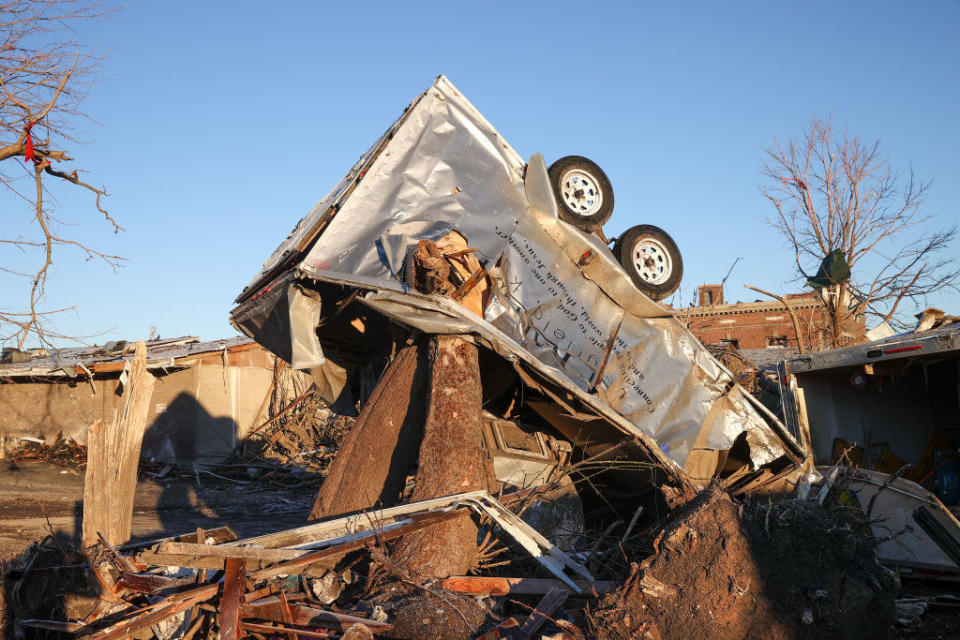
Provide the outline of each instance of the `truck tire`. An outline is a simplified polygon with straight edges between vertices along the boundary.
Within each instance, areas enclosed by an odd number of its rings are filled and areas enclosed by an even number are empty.
[[[606,175],[597,164],[582,156],[564,156],[549,166],[548,172],[558,207],[558,214],[561,219],[588,233],[592,233],[600,229],[611,216],[614,204],[614,196],[612,186]]]
[[[682,278],[683,266],[680,252],[672,238],[664,230],[652,225],[639,225],[626,230],[617,240],[612,251],[638,289],[653,300],[662,300],[671,294],[678,288]]]

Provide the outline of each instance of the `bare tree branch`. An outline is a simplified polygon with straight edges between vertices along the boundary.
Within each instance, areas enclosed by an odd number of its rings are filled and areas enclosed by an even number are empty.
[[[781,233],[794,250],[798,274],[815,271],[817,263],[833,250],[841,250],[853,274],[850,281],[830,287],[825,299],[832,322],[833,346],[841,345],[844,324],[862,313],[903,325],[904,300],[923,305],[930,294],[945,289],[958,289],[960,269],[951,247],[957,236],[957,226],[939,230],[929,228],[934,216],[921,210],[930,183],[917,182],[911,170],[903,181],[880,150],[879,141],[867,145],[860,136],[835,129],[830,119],[814,118],[800,138],[785,145],[776,139],[765,152],[767,159],[761,173],[769,180],[760,190],[776,211],[768,222]],[[801,266],[805,261],[811,266],[806,270]]]
[[[0,258],[0,270],[12,277],[22,277],[30,280],[24,309],[0,309],[0,342],[12,340],[22,349],[32,335],[42,344],[49,345],[49,340],[71,337],[50,330],[47,319],[74,308],[46,309],[42,307],[49,273],[60,248],[78,248],[86,258],[100,260],[116,269],[126,259],[93,248],[58,231],[60,225],[45,205],[50,185],[71,184],[94,193],[94,205],[115,233],[124,230],[102,205],[101,198],[108,195],[105,188],[98,188],[80,179],[78,170],[66,170],[54,165],[72,161],[67,149],[73,141],[70,123],[85,117],[78,109],[84,96],[83,87],[92,81],[99,60],[76,42],[58,38],[56,34],[73,32],[77,23],[101,17],[110,12],[87,0],[7,0],[0,3],[0,163],[29,168],[23,177],[16,178],[5,172],[0,180],[13,194],[30,203],[35,236],[0,240],[0,246],[21,253],[38,251],[41,263],[31,274],[10,267],[6,256]],[[13,183],[28,177],[33,182],[33,195],[21,192]]]

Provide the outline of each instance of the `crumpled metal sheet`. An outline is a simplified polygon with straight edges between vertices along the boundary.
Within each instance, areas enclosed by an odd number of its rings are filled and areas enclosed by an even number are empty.
[[[304,272],[327,280],[332,277],[361,275],[395,282],[407,248],[421,238],[438,239],[454,227],[470,240],[470,246],[478,249],[476,256],[482,264],[492,264],[503,250],[504,238],[489,232],[492,227],[511,230],[528,207],[523,180],[525,163],[478,112],[443,77],[418,101],[300,265]]]
[[[668,310],[641,294],[601,241],[559,220],[542,156],[533,156],[528,166],[443,76],[410,109],[343,204],[299,265],[299,276],[376,290],[362,301],[398,321],[430,333],[470,332],[516,358],[537,360],[556,379],[625,419],[634,429],[653,438],[664,453],[681,466],[694,448],[728,449],[739,435],[746,434],[753,462],[760,465],[784,454],[785,429],[776,433],[741,392],[730,375]],[[455,303],[409,291],[401,273],[405,257],[421,238],[437,239],[454,229],[463,234],[492,279],[492,296],[482,320],[474,315],[445,312]]]

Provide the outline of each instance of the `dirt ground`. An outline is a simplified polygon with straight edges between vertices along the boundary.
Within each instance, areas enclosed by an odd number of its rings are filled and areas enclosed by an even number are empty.
[[[208,529],[228,525],[241,537],[257,535],[303,524],[316,491],[316,486],[306,486],[300,489],[271,489],[252,481],[246,484],[220,479],[202,473],[197,476],[155,480],[141,473],[136,490],[132,531],[135,540],[167,536],[193,531],[198,527]],[[52,530],[69,538],[79,534],[82,510],[83,471],[41,463],[18,464],[0,460],[0,559],[17,554],[32,542],[42,540]]]
[[[941,639],[960,638],[960,608],[930,607],[915,625],[895,626],[894,598],[912,592],[920,596],[943,592],[943,585],[898,590],[894,575],[876,563],[872,549],[848,514],[807,502],[734,501],[721,491],[707,491],[676,513],[649,546],[654,553],[637,557],[627,580],[620,589],[593,600],[571,599],[557,616],[573,621],[592,639],[750,638],[775,640],[801,638],[894,638]],[[157,480],[142,473],[136,492],[133,538],[148,539],[227,525],[243,537],[299,526],[304,522],[316,491],[315,483],[293,489],[271,488],[264,483],[221,479],[206,475]],[[0,463],[0,559],[12,557],[51,532],[70,539],[78,532],[83,482],[82,471],[50,465]],[[500,616],[488,617],[489,604],[449,592],[433,597],[430,590],[413,589],[408,600],[398,606],[394,593],[388,594],[397,637],[462,637],[465,626],[475,632],[493,625]],[[97,587],[74,576],[73,594],[57,606],[92,606]],[[48,561],[55,565],[83,562],[53,555]],[[533,607],[538,597],[530,597],[524,608]],[[546,631],[557,634],[559,629],[548,624]],[[21,598],[31,599],[31,591],[23,591]],[[50,579],[66,579],[55,572]],[[509,611],[523,618],[524,611]]]
[[[720,491],[707,491],[685,507],[654,542],[655,554],[634,566],[633,572],[621,589],[605,596],[588,615],[593,638],[751,638],[777,640],[799,638],[894,638],[893,596],[897,587],[892,573],[876,563],[870,546],[834,513],[809,502],[792,501],[742,507]]]

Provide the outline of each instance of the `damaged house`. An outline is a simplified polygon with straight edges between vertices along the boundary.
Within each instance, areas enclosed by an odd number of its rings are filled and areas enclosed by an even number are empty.
[[[960,524],[955,516],[960,498],[960,319],[936,311],[925,313],[915,331],[833,350],[794,357],[780,364],[789,424],[800,432],[816,463],[829,480],[836,476],[839,463],[856,469],[845,489],[845,499],[870,508],[882,518],[872,523],[875,535],[883,541],[878,549],[881,557],[905,570],[943,574],[960,578]]]
[[[769,348],[797,350],[798,346],[798,329],[800,342],[806,349],[822,350],[830,346],[831,324],[823,296],[828,294],[821,290],[795,294],[785,294],[784,299],[790,307],[789,311],[777,300],[725,303],[723,284],[710,284],[697,287],[698,304],[680,309],[675,313],[703,344],[726,342],[741,350],[752,350]],[[864,313],[859,313],[845,320],[841,333],[842,344],[852,344],[864,341],[866,332]],[[797,320],[797,327],[792,323],[791,312]]]
[[[267,417],[271,392],[277,386],[291,398],[303,392],[310,380],[307,375],[288,369],[271,354],[251,340],[241,337],[205,342],[194,337],[147,341],[147,369],[158,378],[150,402],[150,414],[142,448],[142,457],[188,467],[219,461],[231,453],[238,442]],[[133,355],[133,344],[121,341],[98,347],[70,348],[17,353],[12,362],[0,364],[0,437],[12,443],[21,437],[53,442],[60,436],[85,444],[88,427],[98,420],[111,421],[122,404],[119,391]]]

